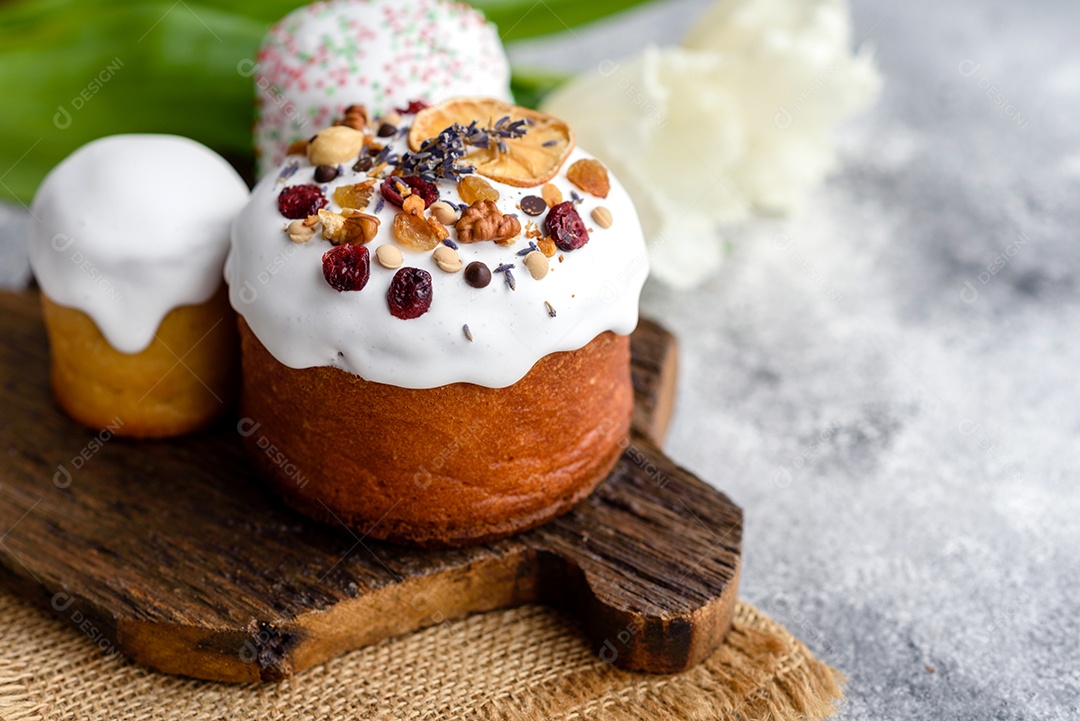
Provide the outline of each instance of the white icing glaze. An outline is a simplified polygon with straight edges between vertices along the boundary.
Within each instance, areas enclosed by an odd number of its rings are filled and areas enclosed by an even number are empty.
[[[254,73],[257,113],[254,137],[261,175],[281,163],[285,150],[292,141],[307,138],[342,114],[346,106],[363,103],[373,115],[383,115],[418,98],[433,102],[460,95],[487,96],[510,101],[510,67],[496,28],[485,20],[482,14],[465,4],[443,0],[332,0],[299,7],[273,26],[263,41]]]
[[[107,340],[118,351],[135,354],[147,348],[165,315],[177,307],[205,302],[219,289],[231,222],[249,198],[246,184],[224,159],[194,140],[170,135],[118,135],[95,140],[76,151],[50,172],[35,195],[31,210],[36,219],[31,230],[30,261],[43,292],[56,303],[81,310],[91,317]]]
[[[367,245],[371,255],[371,278],[361,291],[336,292],[323,278],[321,257],[332,245],[318,234],[306,244],[294,244],[283,230],[288,221],[278,212],[277,199],[282,187],[314,183],[312,166],[304,158],[293,158],[300,170],[284,181],[274,172],[259,182],[248,205],[236,219],[226,271],[232,305],[277,360],[293,369],[332,365],[372,381],[408,388],[431,388],[462,381],[489,387],[507,387],[522,378],[539,359],[553,352],[580,349],[604,330],[629,335],[637,325],[639,295],[648,271],[648,259],[639,222],[627,191],[612,177],[610,194],[603,200],[584,194],[578,210],[591,234],[585,247],[553,257],[548,276],[534,281],[517,252],[529,246],[523,232],[512,246],[500,246],[490,241],[458,245],[462,262],[483,261],[493,272],[492,284],[480,290],[467,285],[463,272],[447,273],[437,267],[430,252],[415,252],[400,246],[407,266],[422,268],[433,276],[433,298],[430,310],[418,318],[404,321],[389,314],[386,293],[395,272],[380,266],[373,255],[380,244],[395,243],[391,222],[399,209],[387,202],[377,215],[382,219],[378,237]],[[539,195],[540,187],[518,188],[491,182],[500,193],[499,209],[517,214],[524,230],[529,219],[541,226],[546,214],[531,219],[516,207],[524,195]],[[335,187],[364,181],[366,176],[346,167],[343,175],[327,186],[328,210],[341,210],[332,198]],[[572,187],[565,172],[573,161],[591,156],[577,149],[552,181],[569,201]],[[609,229],[602,229],[589,217],[593,208],[602,205],[610,210],[615,221]],[[460,198],[453,183],[439,181],[440,197],[459,204]],[[516,291],[509,288],[496,266],[513,262]],[[380,195],[377,191],[366,212],[373,213]],[[467,340],[462,326],[469,325],[474,341]],[[548,315],[545,300],[556,310],[556,318]],[[395,149],[408,150],[403,139]]]

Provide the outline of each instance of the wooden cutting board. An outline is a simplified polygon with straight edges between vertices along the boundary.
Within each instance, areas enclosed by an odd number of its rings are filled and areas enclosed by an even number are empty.
[[[729,499],[672,462],[659,449],[673,406],[677,355],[673,337],[656,324],[644,320],[633,336],[633,375],[637,398],[634,435],[612,475],[572,512],[540,528],[507,540],[467,549],[422,552],[380,543],[295,515],[276,500],[247,467],[233,419],[203,433],[169,441],[130,441],[80,428],[57,409],[49,392],[47,347],[36,294],[0,294],[0,323],[5,341],[0,352],[0,582],[51,609],[64,622],[79,626],[107,651],[114,648],[139,663],[164,672],[227,682],[279,680],[348,650],[474,612],[531,602],[550,604],[577,614],[601,657],[627,669],[663,673],[683,671],[710,655],[728,631],[736,598],[741,558],[742,513]]]

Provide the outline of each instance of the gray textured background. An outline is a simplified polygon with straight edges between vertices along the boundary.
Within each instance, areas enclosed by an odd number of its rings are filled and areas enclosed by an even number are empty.
[[[843,131],[843,169],[819,192],[809,212],[787,221],[756,221],[729,233],[735,249],[725,269],[705,289],[679,294],[649,285],[643,307],[682,338],[684,373],[669,452],[741,502],[747,513],[745,597],[779,620],[850,678],[841,719],[1080,719],[1080,543],[1080,389],[1075,370],[1080,359],[1080,244],[1080,143],[1080,3],[945,2],[930,0],[867,0],[854,3],[855,36],[875,45],[886,85],[878,105]],[[596,29],[515,49],[518,61],[578,68],[635,51],[645,38],[674,42],[707,1],[675,0]],[[15,287],[26,281],[23,212],[0,206],[0,283]],[[979,85],[994,85],[1025,119],[1010,117]],[[1007,262],[995,274],[981,276],[1000,254]]]

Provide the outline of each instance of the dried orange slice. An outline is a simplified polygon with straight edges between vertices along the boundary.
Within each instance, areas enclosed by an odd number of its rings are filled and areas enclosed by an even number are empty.
[[[573,150],[575,142],[573,132],[565,121],[550,115],[513,105],[496,99],[476,98],[455,98],[425,109],[418,113],[409,134],[409,145],[414,152],[419,151],[425,140],[436,137],[445,129],[456,123],[467,126],[475,120],[481,129],[494,128],[499,121],[508,117],[511,123],[521,120],[530,121],[524,136],[517,138],[501,138],[502,144],[493,141],[488,148],[468,146],[468,153],[462,162],[474,166],[477,173],[495,181],[518,187],[531,187],[545,183],[555,176]]]

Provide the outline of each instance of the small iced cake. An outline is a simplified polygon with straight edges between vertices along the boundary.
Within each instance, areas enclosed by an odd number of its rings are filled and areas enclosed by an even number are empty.
[[[637,325],[639,295],[648,267],[642,232],[628,194],[598,160],[575,148],[572,130],[559,119],[490,99],[456,99],[402,117],[388,133],[381,117],[360,130],[338,125],[324,130],[258,185],[235,224],[226,275],[241,331],[243,378],[241,428],[258,469],[299,510],[330,523],[342,522],[371,537],[430,546],[457,545],[498,538],[539,524],[571,508],[608,474],[619,455],[630,424],[632,401],[628,336]]]
[[[237,385],[237,344],[235,321],[221,277],[232,221],[249,198],[246,184],[224,159],[192,139],[164,135],[118,135],[93,141],[67,158],[46,177],[34,198],[30,260],[41,291],[52,357],[51,376],[53,389],[60,406],[74,419],[92,428],[111,428],[118,436],[161,437],[185,433],[204,426],[227,408]]]
[[[406,111],[412,101],[434,102],[461,95],[483,95],[510,101],[510,67],[497,30],[480,12],[466,4],[447,0],[330,0],[299,7],[269,29],[251,71],[255,82],[256,109],[255,144],[261,174],[280,163],[290,142],[308,138],[354,104],[346,122],[355,124],[360,107],[375,115],[389,115],[396,107]]]

